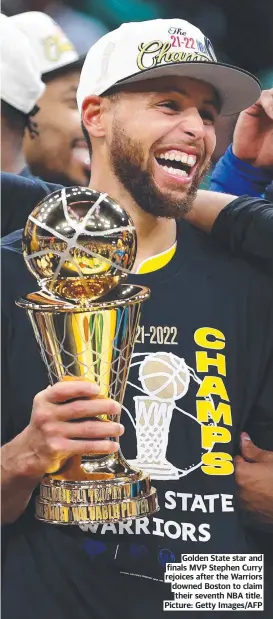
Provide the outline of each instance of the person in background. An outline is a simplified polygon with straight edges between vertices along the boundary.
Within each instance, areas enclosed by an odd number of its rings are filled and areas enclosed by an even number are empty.
[[[10,18],[0,13],[1,57],[1,163],[1,170],[18,174],[26,164],[23,149],[23,140],[25,132],[31,138],[35,129],[35,115],[38,111],[37,103],[45,89],[34,52],[27,38]]]
[[[273,271],[273,223],[272,194],[273,164],[273,88],[262,92],[258,101],[240,114],[234,131],[233,142],[228,148],[225,154],[216,165],[211,179],[210,192],[204,191],[199,191],[192,210],[188,216],[189,222],[206,232],[210,232],[224,245],[234,252],[241,253],[246,257],[255,257],[260,260],[259,264],[267,270]],[[258,200],[249,199],[240,207],[236,208],[231,204],[232,196],[245,195]],[[269,202],[261,202],[260,197],[265,197]]]
[[[60,0],[55,0],[46,7],[46,11],[61,27],[67,34],[80,54],[85,54],[89,47],[93,44],[108,31],[106,24],[102,21],[94,16],[93,11],[85,15],[81,10],[81,6],[77,3],[77,8],[70,3],[70,5]]]
[[[267,196],[269,191],[272,191],[273,167],[273,88],[263,91],[258,101],[253,105],[241,113],[236,124],[233,136],[233,142],[228,148],[223,157],[219,160],[212,173],[210,189],[214,191],[239,195],[259,196],[263,195]]]
[[[29,167],[23,171],[24,176],[35,175],[50,183],[60,183],[67,186],[76,185],[87,185],[90,177],[90,162],[89,155],[81,129],[80,118],[76,101],[76,94],[83,58],[79,56],[70,40],[52,18],[43,13],[34,11],[20,14],[10,17],[11,21],[28,37],[35,54],[43,80],[46,85],[45,91],[38,103],[39,110],[35,118],[36,130],[32,137],[26,132],[24,140],[24,153]]]
[[[259,266],[264,270],[273,274],[273,217],[272,192],[273,166],[273,88],[262,92],[261,96],[255,104],[240,113],[234,132],[233,142],[215,168],[212,177],[211,187],[214,191],[241,195],[245,194],[258,198],[246,200],[243,205],[233,206],[230,195],[211,193],[208,201],[208,192],[200,191],[193,209],[187,216],[191,223],[209,233],[223,245],[227,246],[233,253],[242,254],[249,260],[255,258],[259,260]],[[251,512],[254,518],[257,512],[262,513],[266,522],[273,523],[273,452],[268,449],[261,450],[251,439],[253,428],[249,427],[249,434],[243,433],[241,437],[241,455],[236,458],[235,472],[242,506]],[[265,545],[272,541],[272,528],[269,528],[270,536],[266,536]],[[259,197],[264,195],[270,202],[261,203]],[[265,436],[259,436],[256,441],[264,442]]]

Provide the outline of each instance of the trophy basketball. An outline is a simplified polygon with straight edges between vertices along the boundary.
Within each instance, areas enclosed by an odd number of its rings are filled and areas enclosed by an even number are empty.
[[[97,383],[100,388],[100,397],[112,398],[122,405],[142,304],[151,293],[146,287],[125,284],[136,255],[136,236],[133,224],[126,212],[109,196],[87,188],[74,187],[57,191],[40,202],[29,217],[24,231],[23,250],[26,264],[39,283],[40,290],[18,300],[16,304],[25,309],[31,322],[51,383],[64,380],[85,379]],[[73,456],[64,461],[60,459],[54,470],[49,470],[41,482],[39,495],[36,500],[36,518],[48,523],[70,525],[82,523],[111,523],[150,515],[158,510],[157,493],[150,483],[149,475],[130,466],[119,449],[115,454]],[[110,419],[119,423],[120,415],[99,415],[95,418],[105,422]]]

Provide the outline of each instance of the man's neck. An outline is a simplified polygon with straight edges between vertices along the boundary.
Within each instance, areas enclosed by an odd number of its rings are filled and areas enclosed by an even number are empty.
[[[26,165],[26,163],[23,151],[22,144],[23,140],[22,136],[18,136],[13,132],[8,130],[6,126],[1,123],[1,129],[2,133],[1,140],[1,169],[3,172],[7,172],[15,174],[19,174]]]
[[[139,264],[148,258],[165,251],[171,247],[175,242],[176,238],[176,223],[174,219],[159,218],[147,213],[134,201],[132,197],[127,191],[116,179],[112,179],[106,175],[103,179],[94,175],[93,170],[89,187],[94,190],[101,192],[106,193],[124,208],[133,221],[136,229],[137,239],[137,254],[133,270],[133,272],[137,270]]]
[[[139,265],[146,259],[168,250],[175,242],[176,238],[176,223],[173,219],[159,218],[146,213],[139,207],[132,209],[127,208],[126,202],[124,202],[124,208],[132,218],[136,228],[137,238],[137,254],[133,269],[133,271],[136,271]]]

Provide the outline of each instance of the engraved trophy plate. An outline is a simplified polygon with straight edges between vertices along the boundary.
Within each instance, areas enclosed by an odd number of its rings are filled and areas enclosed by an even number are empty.
[[[151,294],[146,287],[123,284],[134,262],[136,251],[136,239],[134,227],[126,212],[108,196],[86,188],[73,188],[55,192],[42,201],[29,217],[25,230],[23,243],[24,255],[27,265],[39,281],[41,290],[18,300],[16,304],[25,309],[31,321],[51,383],[62,380],[71,380],[76,377],[96,382],[100,388],[100,397],[112,398],[122,405],[142,304]],[[74,456],[64,462],[60,460],[58,470],[48,471],[40,486],[40,494],[36,501],[36,517],[48,523],[59,524],[102,523],[121,521],[150,515],[158,510],[157,494],[155,489],[151,487],[149,474],[132,467],[124,458],[120,449],[115,454]],[[109,420],[119,422],[121,415],[97,415],[103,423]]]

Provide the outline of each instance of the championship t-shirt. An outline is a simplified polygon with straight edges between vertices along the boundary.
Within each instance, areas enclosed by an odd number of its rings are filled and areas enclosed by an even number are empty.
[[[149,517],[104,525],[54,526],[34,519],[34,497],[20,520],[4,529],[3,612],[5,619],[47,619],[50,615],[57,619],[164,618],[163,600],[175,599],[170,584],[163,581],[166,564],[181,562],[181,555],[216,554],[246,555],[260,551],[255,530],[244,526],[244,515],[239,509],[236,497],[233,458],[239,451],[239,433],[246,429],[261,448],[273,449],[272,413],[273,385],[273,312],[271,280],[253,264],[232,256],[212,239],[183,222],[177,227],[177,246],[173,257],[164,267],[151,273],[129,276],[128,283],[149,286],[152,296],[143,305],[124,401],[122,419],[125,429],[121,444],[124,455],[133,465],[148,472],[158,493],[160,511]],[[17,242],[2,251],[3,300],[3,442],[10,440],[25,428],[29,421],[34,395],[48,385],[48,378],[29,322],[23,310],[15,306],[15,299],[38,288],[37,284],[26,268]],[[244,613],[245,619],[270,618],[272,608],[270,555],[266,562],[264,613],[255,613],[255,606]],[[225,613],[210,606],[203,616],[225,617]],[[201,616],[199,611],[183,610],[183,617],[190,619]]]

